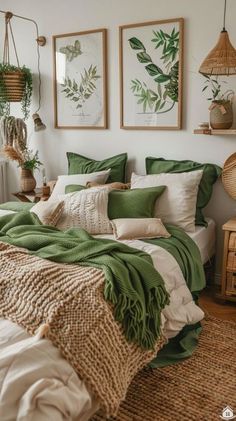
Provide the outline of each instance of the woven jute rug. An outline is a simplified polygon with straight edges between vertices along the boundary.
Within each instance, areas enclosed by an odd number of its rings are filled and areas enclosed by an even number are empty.
[[[135,377],[128,391],[126,400],[122,403],[118,415],[109,419],[115,421],[191,421],[213,421],[220,420],[223,414],[222,410],[228,406],[233,409],[236,416],[236,323],[208,317],[203,323],[203,331],[200,338],[199,345],[194,354],[191,358],[181,363],[160,369],[144,369]],[[91,421],[105,421],[104,417],[99,414],[93,417]]]

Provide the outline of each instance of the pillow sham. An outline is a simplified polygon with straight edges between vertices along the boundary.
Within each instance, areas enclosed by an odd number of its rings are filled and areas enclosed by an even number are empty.
[[[57,200],[53,201],[40,201],[33,206],[29,211],[35,213],[38,217],[42,224],[56,226],[57,223],[63,211],[64,207],[64,202],[62,201]]]
[[[95,181],[102,184],[105,183],[109,175],[110,171],[111,170],[105,170],[107,171],[93,172],[95,173],[85,174],[63,175],[58,176],[58,179],[50,197],[49,200],[55,199],[60,195],[64,194],[66,186],[72,184],[83,185],[85,186],[88,181]]]
[[[124,153],[99,161],[91,159],[82,155],[70,152],[67,152],[68,166],[68,174],[77,174],[91,173],[95,171],[98,171],[110,169],[110,173],[107,181],[108,183],[117,181],[121,182],[125,182],[125,175],[127,159],[128,158],[127,153]]]
[[[157,186],[162,185],[167,185],[166,189],[156,205],[154,215],[156,217],[161,218],[164,223],[169,223],[181,227],[186,231],[193,232],[195,231],[195,216],[198,187],[202,176],[203,170],[193,171],[195,172],[174,174],[165,173],[154,175],[148,175],[144,176],[133,173],[131,177],[131,189]]]
[[[199,170],[203,170],[203,173],[198,192],[196,208],[195,223],[196,225],[200,225],[207,226],[207,223],[202,212],[202,210],[208,203],[211,197],[213,189],[213,186],[217,179],[220,175],[222,170],[218,165],[207,163],[202,164],[194,161],[188,160],[184,160],[180,161],[176,160],[167,160],[163,158],[147,157],[146,160],[146,170],[147,174],[172,173],[176,173],[189,172]]]
[[[153,216],[155,204],[160,195],[162,194],[165,189],[164,185],[157,187],[146,188],[140,189],[141,188],[130,190],[111,190],[109,194],[108,207],[108,213],[109,219],[128,218],[152,218]]]
[[[60,195],[59,199],[64,201],[64,210],[57,224],[57,228],[64,230],[68,229],[72,227],[77,227],[85,229],[89,234],[99,234],[112,233],[112,228],[107,214],[108,198],[109,193],[107,189],[94,189],[85,189],[78,192],[71,193],[64,195]]]
[[[113,219],[111,222],[113,230],[114,235],[116,239],[128,240],[137,239],[157,238],[161,237],[168,238],[171,236],[170,235],[163,224],[160,218],[121,218],[119,219]]]

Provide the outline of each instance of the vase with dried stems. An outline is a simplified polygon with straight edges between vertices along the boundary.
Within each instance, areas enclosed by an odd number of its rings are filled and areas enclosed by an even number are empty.
[[[4,148],[4,153],[7,158],[11,160],[16,161],[21,169],[20,187],[22,192],[29,192],[34,190],[36,186],[36,181],[33,174],[34,170],[39,168],[42,164],[39,159],[38,151],[34,152],[27,147],[24,148],[24,150],[20,151],[16,149],[12,146],[6,145]]]

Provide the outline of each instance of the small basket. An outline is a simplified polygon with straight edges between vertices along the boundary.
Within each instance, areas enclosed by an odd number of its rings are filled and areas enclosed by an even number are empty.
[[[236,273],[236,252],[232,251],[231,250],[228,254],[227,263],[227,271],[235,271]]]
[[[228,249],[231,251],[236,251],[236,232],[232,232],[230,233],[229,242]]]
[[[222,176],[222,182],[225,190],[229,195],[231,197],[236,200],[236,153],[234,153],[226,160],[223,167]]]
[[[227,280],[226,295],[235,296],[236,296],[236,272],[227,272]]]

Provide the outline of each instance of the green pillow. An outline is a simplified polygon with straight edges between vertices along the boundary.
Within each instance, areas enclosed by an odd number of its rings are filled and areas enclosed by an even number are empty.
[[[211,197],[213,189],[213,185],[217,179],[220,175],[222,170],[218,165],[207,163],[203,163],[203,164],[189,160],[184,160],[180,161],[174,160],[165,160],[164,158],[146,157],[146,174],[172,173],[176,173],[187,172],[198,170],[203,170],[203,173],[198,192],[196,209],[195,220],[196,225],[200,225],[207,226],[207,222],[205,220],[203,215],[202,210],[208,203]]]
[[[71,184],[72,185],[67,185],[65,188],[65,194],[70,193],[76,192],[79,191],[83,190],[87,187],[81,185]]]
[[[68,166],[68,175],[75,174],[84,174],[89,173],[111,169],[111,171],[108,180],[107,178],[107,183],[116,182],[125,182],[125,175],[127,159],[127,153],[123,153],[100,161],[97,161],[75,153],[67,152]]]
[[[159,187],[141,188],[134,189],[128,190],[113,190],[109,193],[108,208],[108,215],[109,219],[126,218],[152,218],[154,215],[154,209],[157,198],[162,194],[165,189],[165,186],[157,186]]]
[[[0,209],[3,210],[7,210],[16,212],[25,211],[29,211],[35,204],[36,203],[22,202],[13,201],[11,202],[6,202],[0,205]]]

